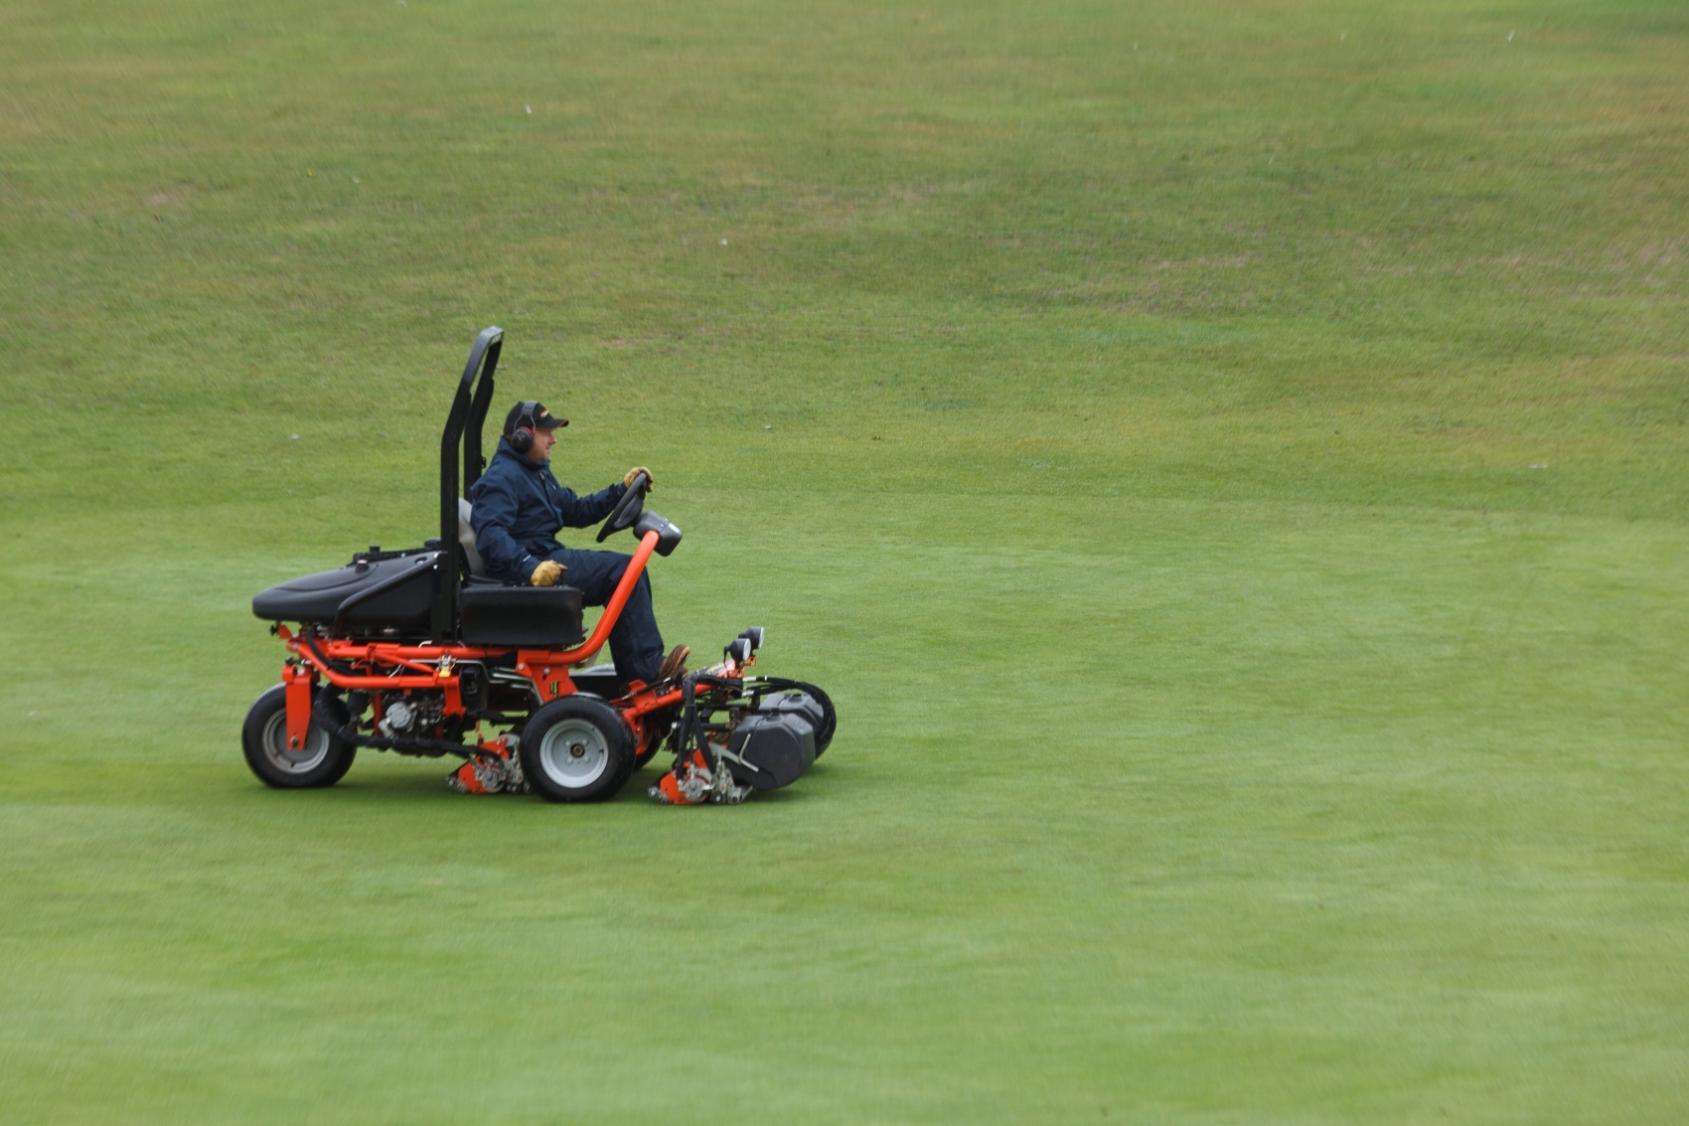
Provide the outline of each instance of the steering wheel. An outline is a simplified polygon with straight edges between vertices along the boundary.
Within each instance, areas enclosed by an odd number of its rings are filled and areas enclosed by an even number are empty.
[[[602,543],[611,535],[631,526],[639,517],[642,511],[644,498],[649,487],[650,479],[646,473],[636,473],[631,484],[605,520],[596,537],[596,542]]]

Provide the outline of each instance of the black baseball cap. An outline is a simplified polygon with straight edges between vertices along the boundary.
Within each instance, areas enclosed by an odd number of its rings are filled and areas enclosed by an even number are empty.
[[[568,425],[570,420],[553,415],[543,404],[536,401],[524,401],[516,404],[507,415],[503,429],[504,434],[509,435],[522,426],[540,430],[549,430]]]

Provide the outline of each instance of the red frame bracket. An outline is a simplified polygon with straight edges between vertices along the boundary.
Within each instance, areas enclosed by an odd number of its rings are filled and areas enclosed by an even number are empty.
[[[292,751],[302,750],[306,742],[312,717],[312,695],[314,674],[291,664],[284,667],[283,676],[286,698],[286,718],[288,749]]]

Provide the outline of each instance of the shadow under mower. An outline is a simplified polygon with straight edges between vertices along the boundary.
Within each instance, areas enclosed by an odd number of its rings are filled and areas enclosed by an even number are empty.
[[[460,498],[485,470],[481,439],[502,343],[502,330],[492,326],[478,334],[456,389],[440,445],[440,535],[417,548],[389,552],[372,545],[343,567],[302,577],[261,591],[251,605],[289,649],[279,683],[260,695],[244,720],[244,757],[254,774],[269,786],[290,790],[331,786],[345,775],[360,747],[430,758],[454,756],[472,764],[469,792],[533,792],[553,802],[602,801],[618,793],[635,771],[666,747],[675,765],[648,792],[669,804],[738,803],[756,791],[784,787],[803,775],[831,742],[837,716],[827,693],[806,682],[747,674],[762,647],[764,630],[748,628],[726,646],[719,664],[652,683],[621,681],[611,664],[584,666],[601,650],[652,555],[669,556],[682,539],[680,529],[643,505],[650,480],[640,473],[603,523],[597,541],[630,527],[640,543],[590,636],[583,631],[581,590],[504,584],[481,575],[467,503]]]

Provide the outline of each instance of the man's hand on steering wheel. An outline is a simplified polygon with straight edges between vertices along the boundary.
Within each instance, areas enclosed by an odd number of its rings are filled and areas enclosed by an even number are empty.
[[[637,475],[644,474],[647,480],[646,488],[647,492],[654,490],[654,481],[648,468],[643,466],[636,466],[628,471],[624,478],[623,483],[625,487],[631,487]]]

